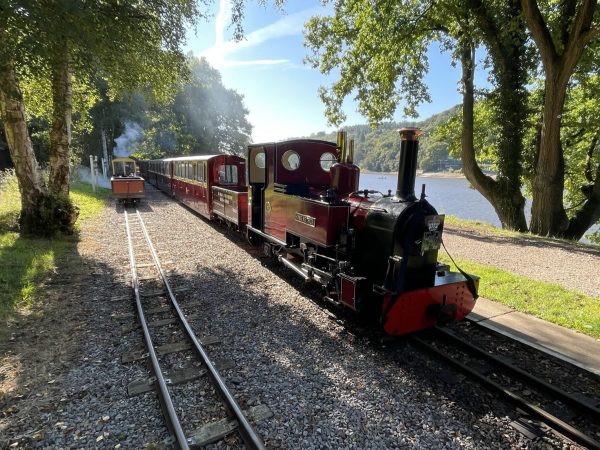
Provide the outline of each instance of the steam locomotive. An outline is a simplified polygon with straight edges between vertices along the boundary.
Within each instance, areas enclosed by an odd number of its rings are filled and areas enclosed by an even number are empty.
[[[276,257],[282,264],[307,281],[314,281],[322,286],[327,300],[378,320],[385,332],[391,335],[402,335],[442,323],[461,320],[472,310],[477,296],[478,278],[463,272],[454,272],[436,260],[441,245],[444,219],[426,199],[424,185],[418,199],[414,191],[420,130],[406,127],[400,131],[401,146],[396,194],[384,194],[370,190],[359,190],[360,169],[353,163],[354,146],[343,131],[338,132],[337,143],[305,139],[250,145],[245,159],[232,155],[195,156],[145,161],[141,165],[144,178],[210,220],[219,220],[236,227],[253,241],[261,244],[266,255]]]
[[[135,203],[144,198],[145,198],[145,188],[144,179],[137,175],[138,167],[134,159],[126,157],[112,158],[112,167],[111,188],[113,198],[116,198],[119,203]]]

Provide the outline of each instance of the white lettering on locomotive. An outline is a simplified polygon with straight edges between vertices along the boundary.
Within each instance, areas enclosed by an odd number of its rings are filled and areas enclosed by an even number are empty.
[[[295,219],[296,221],[312,227],[315,227],[316,223],[316,218],[296,212],[295,215]]]

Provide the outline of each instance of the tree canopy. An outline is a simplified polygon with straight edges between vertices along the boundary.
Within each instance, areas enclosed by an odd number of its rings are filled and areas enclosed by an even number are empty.
[[[465,173],[469,181],[492,203],[504,227],[578,239],[600,216],[600,166],[596,161],[598,150],[593,131],[580,129],[574,134],[563,127],[563,117],[568,117],[564,102],[586,87],[588,94],[598,73],[597,61],[599,24],[597,0],[559,1],[512,0],[504,2],[491,0],[443,1],[337,0],[333,3],[333,15],[325,17],[314,17],[307,23],[306,44],[309,50],[308,62],[323,73],[338,76],[333,84],[320,90],[329,121],[335,125],[343,120],[342,103],[347,96],[355,97],[359,110],[373,125],[389,120],[400,105],[407,116],[414,115],[416,106],[430,100],[424,77],[428,70],[427,50],[434,41],[450,52],[463,71],[460,85],[463,96],[459,132],[453,130],[449,138],[459,138]],[[486,51],[485,65],[489,72],[491,86],[483,89],[474,85],[475,50],[482,45]],[[525,223],[523,183],[528,186],[533,197],[532,223]],[[477,163],[483,158],[494,160],[498,173],[496,179],[486,175]],[[571,136],[588,139],[578,144],[586,149],[583,159],[573,145],[564,151]],[[594,122],[586,118],[582,121],[589,127]],[[491,127],[479,128],[485,120]],[[580,109],[580,113],[589,117],[591,113]],[[565,164],[565,158],[572,159],[573,163]]]

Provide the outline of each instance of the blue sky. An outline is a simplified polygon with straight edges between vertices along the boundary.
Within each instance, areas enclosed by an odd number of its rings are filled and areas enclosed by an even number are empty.
[[[199,24],[197,30],[189,32],[186,50],[197,56],[203,56],[221,72],[224,85],[235,90],[244,96],[244,102],[250,113],[249,118],[253,126],[253,142],[275,141],[291,137],[305,136],[313,132],[330,129],[323,114],[324,108],[317,94],[320,85],[329,85],[336,79],[332,76],[328,77],[302,63],[307,51],[303,46],[303,25],[311,16],[329,14],[332,6],[322,6],[318,0],[288,0],[283,13],[272,6],[262,7],[249,0],[244,20],[245,40],[233,43],[229,0],[218,0],[211,6],[211,17]],[[432,46],[429,50],[430,71],[426,79],[432,98],[432,103],[422,105],[418,110],[421,120],[461,102],[457,89],[461,71],[451,66],[449,53],[441,53],[437,46]],[[343,104],[347,119],[345,125],[366,123],[366,119],[356,112],[356,103],[350,98]],[[401,107],[397,109],[395,120],[405,119]],[[485,78],[485,74],[479,74],[478,78]]]

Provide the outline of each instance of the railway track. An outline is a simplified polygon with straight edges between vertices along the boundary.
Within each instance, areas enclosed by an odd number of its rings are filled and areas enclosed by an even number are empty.
[[[431,332],[414,337],[410,340],[414,345],[457,369],[484,386],[502,396],[531,418],[540,422],[540,426],[531,424],[530,419],[519,422],[513,422],[513,426],[532,439],[541,436],[544,432],[544,426],[555,431],[577,443],[591,449],[600,449],[600,441],[594,436],[600,436],[600,399],[570,392],[552,382],[519,367],[507,356],[495,354],[488,349],[481,348],[450,329],[437,328]]]
[[[124,207],[124,214],[131,271],[131,280],[135,296],[136,310],[146,347],[145,351],[124,355],[123,361],[128,362],[138,359],[148,359],[152,375],[149,379],[132,382],[128,387],[129,395],[136,395],[156,390],[168,430],[171,434],[171,443],[182,449],[206,445],[237,432],[246,448],[253,449],[265,449],[264,443],[249,422],[268,418],[271,414],[265,405],[256,406],[245,412],[241,409],[208,355],[205,346],[215,341],[211,338],[198,338],[194,333],[167,277],[138,208],[129,212]],[[183,408],[177,408],[172,393],[175,385],[195,381],[201,378],[208,379],[228,416],[186,432],[180,418]],[[184,341],[157,345],[160,327],[178,325],[178,333],[185,335]],[[142,276],[137,272],[141,268],[155,272],[153,276]],[[163,318],[159,320],[148,320],[159,313]],[[190,364],[190,353],[196,360],[196,364]]]

